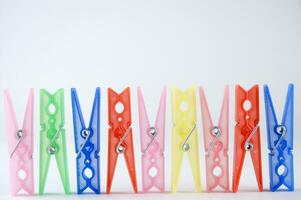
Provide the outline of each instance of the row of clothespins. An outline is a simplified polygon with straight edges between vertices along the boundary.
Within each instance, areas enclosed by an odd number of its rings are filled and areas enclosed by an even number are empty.
[[[269,151],[270,187],[271,192],[282,189],[294,191],[293,149],[294,85],[289,84],[286,102],[282,120],[279,124],[277,120],[268,86],[264,86],[267,134]],[[51,157],[55,157],[65,193],[69,193],[70,189],[67,160],[64,103],[64,90],[60,89],[52,95],[43,88],[40,92],[40,141],[39,194],[43,194]],[[235,131],[232,191],[237,192],[246,152],[250,152],[254,167],[259,191],[263,191],[260,135],[259,86],[256,85],[247,91],[237,84],[235,92]],[[190,163],[196,191],[201,192],[200,179],[200,170],[198,146],[198,135],[196,113],[196,89],[192,87],[184,91],[177,88],[172,88],[172,119],[173,123],[172,138],[172,191],[176,193],[184,153],[187,153]],[[96,194],[100,194],[100,159],[99,155],[100,147],[100,88],[96,89],[89,125],[85,125],[76,89],[72,87],[71,92],[77,173],[77,188],[78,194],[82,194],[88,189]],[[17,120],[8,90],[4,91],[5,107],[6,130],[8,137],[10,160],[10,179],[11,194],[16,195],[23,191],[30,195],[34,195],[33,148],[33,126],[34,92],[31,88],[22,129],[18,128]],[[208,193],[220,189],[226,192],[230,192],[229,179],[228,139],[229,129],[229,86],[226,86],[220,115],[218,123],[214,124],[209,111],[203,87],[199,89],[202,116],[204,143],[206,155],[206,186]],[[142,192],[156,191],[165,192],[164,168],[165,118],[167,89],[163,88],[156,118],[154,123],[150,123],[148,117],[141,90],[137,88],[141,150],[142,174]],[[124,155],[134,192],[138,192],[135,165],[131,113],[130,89],[126,88],[123,92],[119,94],[108,88],[108,156],[106,193],[110,193],[118,156]]]

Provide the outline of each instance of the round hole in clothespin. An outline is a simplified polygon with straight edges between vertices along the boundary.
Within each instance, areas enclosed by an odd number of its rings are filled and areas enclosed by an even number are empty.
[[[249,100],[245,100],[243,103],[243,108],[245,111],[249,111],[252,107],[252,105],[250,101]]]
[[[21,180],[25,180],[27,175],[25,171],[22,169],[21,168],[18,172],[18,178]]]
[[[115,111],[120,114],[121,113],[124,111],[124,106],[121,102],[117,102],[115,105]]]
[[[216,166],[214,167],[212,172],[215,177],[220,177],[222,174],[222,168],[220,166]]]
[[[123,120],[121,119],[123,118],[119,117],[117,118],[118,122],[121,122]]]
[[[188,106],[187,102],[183,101],[180,105],[180,108],[182,112],[186,112],[188,110]]]
[[[287,172],[287,167],[285,165],[281,165],[279,166],[278,166],[277,170],[277,174],[280,176],[286,176]]]
[[[157,176],[158,172],[157,168],[155,167],[151,167],[148,172],[150,173],[148,174],[152,177],[153,177]]]
[[[152,157],[151,162],[154,163],[155,161],[154,157],[153,159]]]
[[[50,104],[49,104],[48,108],[48,112],[52,115],[54,115],[56,111],[56,108],[54,104],[52,103]]]
[[[91,168],[88,167],[83,170],[83,174],[86,179],[91,179],[92,178],[94,174]]]

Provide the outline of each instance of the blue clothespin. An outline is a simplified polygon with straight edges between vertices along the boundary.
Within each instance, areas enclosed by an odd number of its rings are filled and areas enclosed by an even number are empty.
[[[96,88],[93,106],[91,114],[89,126],[86,128],[83,117],[76,90],[76,89],[72,87],[71,92],[72,107],[73,115],[74,135],[75,141],[75,145],[77,168],[77,182],[78,194],[82,194],[88,188],[98,195],[100,192],[100,164],[99,160],[100,142],[99,140],[100,136],[100,88]]]
[[[265,106],[266,110],[266,121],[268,137],[269,158],[270,178],[270,191],[276,191],[283,188],[280,186],[286,186],[285,190],[292,191],[294,190],[294,178],[293,155],[293,148],[294,116],[294,84],[289,84],[283,116],[281,124],[278,123],[274,109],[268,86],[264,85]]]

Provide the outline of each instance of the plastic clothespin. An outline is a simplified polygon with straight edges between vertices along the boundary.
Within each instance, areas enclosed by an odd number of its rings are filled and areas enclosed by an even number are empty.
[[[9,91],[5,89],[4,96],[4,105],[6,125],[6,130],[8,138],[8,142],[10,159],[9,165],[10,171],[10,180],[11,195],[16,196],[22,191],[26,192],[29,196],[34,194],[34,179],[33,156],[33,125],[34,121],[33,117],[34,105],[34,90],[30,89],[26,110],[23,123],[22,129],[19,129],[15,112]]]
[[[202,114],[202,118],[204,137],[204,141],[206,156],[206,175],[207,191],[210,192],[217,188],[219,186],[223,191],[228,192],[229,190],[229,177],[228,144],[229,122],[229,86],[226,86],[223,101],[218,124],[214,125],[210,114],[205,94],[204,88],[202,86],[199,91],[200,95],[201,108]]]
[[[172,90],[172,114],[173,122],[172,145],[172,192],[176,192],[178,184],[179,178],[184,152],[186,152],[188,155],[195,184],[195,188],[196,192],[201,192],[200,173],[199,155],[198,138],[198,133],[196,123],[196,99],[195,88],[191,87],[185,91],[182,91],[175,87]]]
[[[270,180],[270,191],[276,191],[282,188],[280,186],[285,186],[288,191],[294,191],[294,178],[293,155],[293,149],[294,115],[294,85],[289,83],[285,106],[284,110],[281,124],[278,123],[271,96],[267,85],[264,86],[265,105],[266,111],[266,120],[268,140],[269,158]]]
[[[107,185],[106,192],[110,193],[117,160],[118,156],[122,154],[124,155],[126,163],[132,184],[135,193],[137,190],[137,185],[135,165],[134,152],[133,140],[132,136],[131,119],[130,87],[128,87],[120,94],[118,94],[110,88],[108,90],[108,122],[109,126],[108,133],[108,157],[107,180]]]
[[[236,124],[235,129],[234,154],[233,173],[233,177],[232,188],[233,192],[237,192],[241,175],[243,165],[246,152],[250,152],[256,177],[257,178],[258,188],[260,192],[263,191],[262,170],[261,152],[260,131],[259,122],[260,118],[259,109],[259,90],[258,85],[253,86],[249,91],[245,91],[241,86],[237,85],[236,88],[236,99],[235,106],[236,104],[235,117]]]
[[[141,137],[142,169],[142,176],[143,192],[147,192],[155,186],[160,192],[165,192],[164,175],[164,152],[165,130],[165,124],[166,102],[166,88],[164,88],[162,93],[155,123],[153,126],[150,125],[147,113],[142,94],[141,88],[138,88],[137,91],[138,99],[139,121],[140,133]]]
[[[77,93],[75,88],[71,88],[71,94],[73,117],[74,132],[75,144],[76,157],[77,169],[77,186],[78,194],[82,194],[87,188],[91,189],[94,193],[99,194],[100,192],[100,161],[99,157],[100,145],[99,138],[100,140],[100,87],[96,88],[93,106],[91,114],[89,126],[86,127],[82,113]]]
[[[39,193],[40,195],[44,194],[44,190],[49,167],[50,161],[51,156],[55,156],[59,172],[64,189],[64,190],[67,195],[70,191],[69,177],[68,170],[68,163],[67,159],[66,144],[65,129],[64,127],[65,123],[64,100],[64,90],[60,89],[52,95],[44,89],[40,89],[40,124],[41,128],[40,135],[40,157],[39,188]]]

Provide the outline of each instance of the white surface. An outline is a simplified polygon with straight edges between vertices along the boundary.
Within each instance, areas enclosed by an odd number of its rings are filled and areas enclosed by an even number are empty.
[[[96,1],[32,1],[0,0],[0,89],[10,88],[21,125],[29,86],[36,88],[35,133],[35,171],[36,187],[38,182],[39,106],[38,89],[44,87],[52,91],[64,86],[66,90],[66,126],[68,137],[68,158],[72,192],[76,192],[75,164],[70,95],[70,87],[76,86],[87,122],[90,113],[95,87],[102,86],[101,131],[101,169],[102,191],[105,191],[107,148],[107,101],[106,88],[109,86],[119,91],[129,85],[132,90],[132,101],[133,123],[138,181],[141,189],[141,178],[137,104],[135,87],[141,85],[151,121],[155,116],[158,102],[163,85],[171,86],[175,84],[183,88],[193,84],[197,86],[204,85],[214,121],[218,117],[224,85],[228,83],[231,87],[231,100],[230,165],[232,174],[234,107],[234,84],[239,83],[246,87],[250,87],[256,83],[269,83],[279,117],[282,113],[288,82],[296,83],[295,154],[295,188],[301,188],[301,147],[300,143],[301,137],[300,87],[301,45],[301,4],[299,0],[260,0],[233,1],[213,0],[202,1],[196,0],[154,0],[150,1],[134,0]],[[285,198],[296,199],[300,198],[300,192],[288,193],[247,193],[243,191],[256,191],[257,186],[250,160],[248,157],[242,176],[239,194],[195,194],[181,193],[173,195],[125,195],[121,194],[88,197],[91,198],[123,199],[128,198],[147,199],[161,197],[165,199],[178,198],[205,199],[248,199],[281,199]],[[3,131],[3,110],[0,106],[0,151],[0,175],[2,180],[0,184],[0,194],[8,196],[8,159],[6,137]],[[166,153],[166,188],[170,190],[171,148],[170,142],[171,130],[170,95],[167,102]],[[118,163],[112,189],[113,192],[132,192],[128,176],[124,174],[125,166],[123,161]],[[264,108],[261,90],[261,106],[262,148],[264,183],[264,188],[268,190],[268,168]],[[54,162],[52,160],[45,192],[52,193],[62,193],[62,188]],[[188,162],[185,158],[179,187],[181,191],[188,192],[194,190]],[[199,104],[198,105],[198,127],[200,134],[201,175],[204,189],[205,181],[204,153]],[[84,197],[58,195],[54,198],[88,198]],[[46,199],[55,197],[50,194]],[[4,105],[1,97],[0,105]]]
[[[253,192],[242,192],[237,194],[227,193],[198,193],[200,194],[192,193],[188,193],[166,194],[115,194],[108,195],[104,194],[100,195],[71,195],[67,196],[57,195],[53,194],[41,197],[28,197],[33,200],[38,199],[50,200],[53,199],[89,199],[94,200],[92,199],[113,200],[128,200],[126,199],[135,200],[142,200],[140,199],[149,200],[157,199],[176,200],[191,199],[206,200],[210,199],[223,200],[223,199],[227,200],[256,199],[271,199],[275,200],[290,199],[300,199],[301,191],[297,191],[293,193],[275,193],[265,192],[261,193]],[[22,197],[16,198],[8,196],[2,196],[8,199],[22,199]]]

